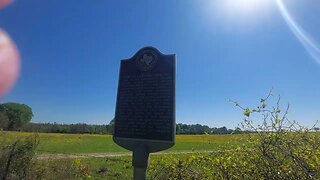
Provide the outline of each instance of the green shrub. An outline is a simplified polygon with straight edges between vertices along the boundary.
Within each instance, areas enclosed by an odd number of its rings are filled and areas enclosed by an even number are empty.
[[[237,107],[243,110],[244,120],[241,124],[243,130],[249,131],[248,138],[248,143],[235,147],[231,150],[225,150],[219,151],[209,154],[194,154],[186,158],[182,159],[171,157],[169,161],[163,160],[159,160],[155,165],[150,167],[150,172],[151,179],[320,179],[320,134],[313,132],[295,122],[291,122],[287,117],[289,104],[283,112],[280,107],[280,96],[277,100],[275,106],[270,106],[266,104],[273,96],[270,91],[267,97],[260,100],[260,104],[255,108],[243,107],[238,103],[233,101]]]
[[[13,142],[10,142],[6,141],[6,133],[1,131],[0,134],[0,175],[1,179],[25,179],[30,171],[32,167],[32,160],[35,154],[35,152],[36,148],[39,143],[39,138],[37,135],[31,136],[25,139],[19,139]]]

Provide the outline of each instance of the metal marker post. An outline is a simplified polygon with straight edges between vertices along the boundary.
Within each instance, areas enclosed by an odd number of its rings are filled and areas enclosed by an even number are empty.
[[[147,167],[149,163],[149,152],[148,152],[146,147],[145,146],[141,146],[137,148],[133,151],[133,159],[132,164],[134,168],[134,180],[146,180],[146,175]]]
[[[146,180],[146,174],[147,168],[145,167],[146,168],[142,168],[134,167],[134,180]]]

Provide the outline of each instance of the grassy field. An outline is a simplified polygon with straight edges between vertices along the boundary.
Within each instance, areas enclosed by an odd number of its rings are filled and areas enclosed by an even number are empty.
[[[261,146],[253,147],[248,141],[248,135],[234,135],[176,135],[176,146],[167,150],[168,154],[151,154],[150,159],[150,164],[147,171],[149,179],[168,179],[164,177],[179,177],[180,174],[185,175],[185,179],[197,177],[194,179],[212,179],[212,177],[229,177],[225,173],[234,175],[237,177],[249,177],[249,173],[263,171],[270,165],[264,165],[263,162],[277,160],[277,158],[268,159],[269,156],[262,156],[260,150]],[[128,151],[116,145],[112,140],[112,136],[108,135],[72,134],[59,134],[39,133],[40,142],[36,150],[39,156],[50,157],[42,159],[34,158],[30,165],[30,170],[27,179],[131,179],[133,170],[131,163],[131,157],[127,155],[116,157],[107,156],[96,158],[88,156],[89,153],[122,153]],[[312,149],[319,144],[317,138],[320,134],[316,133],[303,134],[295,133],[287,134],[281,138],[284,143],[294,144],[295,148],[289,149],[298,155],[301,155],[312,168],[313,172],[319,172],[320,156],[320,149]],[[35,136],[33,133],[15,132],[6,132],[0,131],[0,142],[6,144],[11,144],[18,139]],[[299,166],[294,164],[290,165],[286,164],[291,168],[287,172],[299,171]],[[280,158],[282,152],[270,149],[268,152]],[[275,135],[264,134],[264,138],[268,138],[274,141],[278,139]],[[58,152],[69,158],[62,159],[54,158]],[[288,138],[295,138],[295,141],[287,141]],[[189,151],[187,155],[180,151]],[[80,154],[87,154],[85,159]],[[254,135],[252,141],[258,140]],[[257,172],[255,177],[262,176]],[[300,177],[300,175],[294,175],[291,177]],[[257,161],[260,165],[256,166]],[[285,145],[280,147],[288,147]],[[289,163],[292,161],[285,161]],[[282,166],[274,168],[281,168]]]
[[[109,179],[113,180],[126,179],[132,179],[133,173],[132,160],[130,156],[126,156],[122,157],[95,158],[89,158],[61,159],[57,160],[53,159],[38,161],[38,164],[33,169],[41,169],[45,175],[45,179]],[[159,155],[150,155],[150,161],[147,173],[149,177],[154,176],[155,171],[159,162],[164,162],[164,161],[172,163],[172,161],[177,159],[184,160],[189,159],[193,156],[199,156],[198,152],[191,154]],[[163,179],[161,178],[152,178],[155,179]],[[55,171],[60,173],[55,173]]]
[[[38,153],[89,153],[128,152],[128,151],[120,147],[113,142],[111,135],[102,135],[80,134],[65,134],[43,133],[39,133],[40,141],[38,148]],[[176,145],[166,151],[183,151],[192,150],[196,151],[201,150],[214,150],[219,149],[222,147],[226,147],[239,144],[246,143],[245,135],[176,135]],[[17,132],[1,132],[6,134],[1,138],[5,138],[8,141],[13,141],[13,140],[30,136],[33,133]]]
[[[56,159],[49,159],[37,161],[33,168],[38,170],[36,171],[32,171],[33,174],[40,174],[48,179],[124,179],[131,179],[132,173],[131,156],[126,156],[122,157],[92,158]],[[37,154],[53,154],[57,153],[61,154],[94,153],[114,153],[129,152],[114,143],[111,135],[72,134],[39,133],[40,143],[37,148]],[[151,155],[150,160],[150,164],[148,174],[152,174],[152,171],[159,161],[164,161],[169,162],[173,159],[188,159],[199,151],[211,150],[218,150],[224,148],[228,149],[247,142],[246,135],[176,135],[176,145],[165,151],[169,152],[186,151],[194,150],[194,154],[177,154],[155,155]],[[1,132],[0,140],[3,141],[12,142],[18,139],[22,139],[33,136],[33,133],[17,132]]]

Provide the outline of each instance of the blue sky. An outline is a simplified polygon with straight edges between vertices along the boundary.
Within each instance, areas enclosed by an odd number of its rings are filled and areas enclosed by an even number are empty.
[[[20,77],[15,86],[1,101],[6,102],[13,101],[28,104],[34,112],[33,122],[44,122],[106,124],[113,118],[114,114],[120,60],[131,57],[136,51],[145,46],[153,46],[166,54],[176,53],[177,57],[177,122],[192,124],[198,123],[216,127],[225,126],[233,129],[242,119],[242,113],[227,100],[234,99],[246,106],[254,106],[273,86],[275,93],[281,94],[283,105],[290,103],[291,107],[289,117],[305,125],[311,126],[316,120],[320,120],[320,65],[296,36],[287,24],[275,2],[252,5],[252,0],[242,0],[247,8],[225,4],[220,0],[205,1],[191,0],[167,0],[163,1],[147,0],[118,1],[102,0],[49,0],[45,1],[29,0],[17,0],[12,5],[0,11],[0,27],[8,32],[20,50],[22,65]],[[320,43],[320,3],[316,0],[282,0],[296,23],[307,32],[315,44]]]

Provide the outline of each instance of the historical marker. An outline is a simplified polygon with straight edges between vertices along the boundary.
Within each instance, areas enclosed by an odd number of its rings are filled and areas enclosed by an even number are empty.
[[[113,140],[119,145],[129,150],[133,151],[133,165],[135,169],[135,179],[143,179],[148,163],[148,159],[149,153],[163,150],[172,147],[175,142],[175,88],[176,60],[175,55],[165,55],[161,53],[156,49],[152,47],[146,47],[139,50],[132,58],[123,60],[121,62],[116,109],[115,118],[115,126]]]

